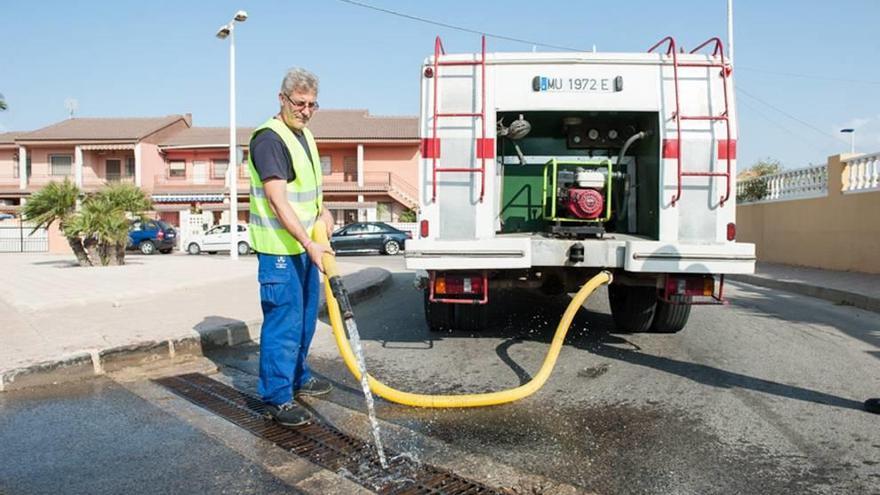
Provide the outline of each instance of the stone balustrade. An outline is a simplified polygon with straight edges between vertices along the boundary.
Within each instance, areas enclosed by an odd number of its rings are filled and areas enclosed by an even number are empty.
[[[828,171],[827,164],[783,171],[779,173],[739,181],[737,185],[737,196],[739,204],[812,198],[827,196],[828,188]]]
[[[842,191],[844,194],[880,190],[880,153],[875,153],[871,154],[864,154],[847,158],[843,160],[844,168],[842,179]]]

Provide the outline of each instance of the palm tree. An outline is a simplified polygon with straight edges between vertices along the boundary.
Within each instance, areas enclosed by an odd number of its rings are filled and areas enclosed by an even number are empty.
[[[125,249],[128,241],[129,219],[142,217],[144,213],[152,208],[151,202],[140,188],[131,184],[117,183],[100,192],[98,196],[108,204],[95,205],[115,213],[103,217],[102,227],[106,244],[105,250],[111,264],[124,264]],[[121,216],[117,213],[121,211]]]
[[[143,212],[151,209],[151,203],[142,190],[131,184],[114,184],[101,191],[87,197],[82,203],[82,208],[68,224],[65,235],[77,236],[83,239],[83,244],[93,265],[124,265],[125,248],[128,240],[130,218],[141,217]]]
[[[71,221],[74,217],[77,203],[81,193],[78,187],[67,178],[62,182],[51,182],[41,190],[30,197],[23,207],[23,217],[35,224],[34,231],[40,228],[48,227],[53,223],[57,221],[78,261],[80,266],[92,266],[80,236],[69,231]]]
[[[1,92],[0,95],[0,111],[5,110],[8,108],[7,103],[6,104],[5,99],[2,94]]]

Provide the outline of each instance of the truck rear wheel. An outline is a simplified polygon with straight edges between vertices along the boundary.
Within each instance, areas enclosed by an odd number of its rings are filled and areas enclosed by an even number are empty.
[[[438,332],[448,330],[452,328],[454,320],[454,305],[450,304],[435,302],[430,302],[429,297],[429,292],[426,288],[424,291],[424,309],[426,322],[430,332]]]
[[[613,319],[617,329],[629,332],[646,332],[650,330],[657,306],[657,299],[656,288],[652,287],[633,286],[610,284],[608,288],[609,301]]]
[[[678,332],[684,328],[688,321],[692,306],[689,304],[675,304],[661,300],[657,302],[657,306],[651,328],[651,332],[664,333],[674,333]],[[674,302],[688,302],[680,296],[672,296]]]

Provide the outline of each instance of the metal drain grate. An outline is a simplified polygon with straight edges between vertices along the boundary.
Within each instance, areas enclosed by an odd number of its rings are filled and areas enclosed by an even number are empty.
[[[335,472],[369,489],[384,495],[477,495],[504,494],[500,491],[461,477],[447,470],[416,462],[409,458],[386,450],[390,466],[383,470],[373,447],[357,438],[348,435],[330,426],[317,421],[295,428],[284,427],[265,417],[265,407],[259,399],[198,373],[161,378],[155,381],[184,398],[275,444],[324,468]]]

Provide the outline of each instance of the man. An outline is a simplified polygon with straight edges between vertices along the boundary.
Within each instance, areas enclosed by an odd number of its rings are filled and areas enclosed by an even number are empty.
[[[328,248],[311,240],[315,222],[324,221],[330,233],[334,220],[323,204],[320,158],[313,137],[306,125],[317,110],[318,79],[312,73],[300,68],[289,69],[283,80],[279,96],[280,112],[257,128],[252,135],[249,148],[249,169],[251,178],[249,231],[252,244],[258,256],[261,305],[264,319],[261,330],[259,392],[270,416],[282,425],[295,426],[307,423],[311,418],[310,412],[293,401],[295,396],[327,394],[331,389],[330,383],[312,376],[306,362],[307,353],[316,327],[319,295],[319,270],[323,271],[322,256],[327,252],[334,254]]]

